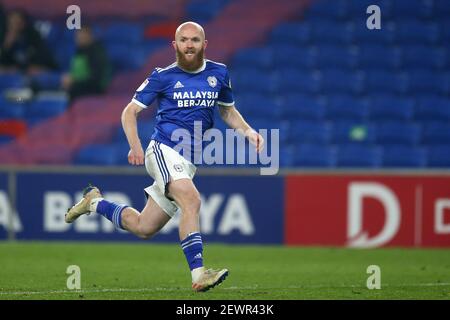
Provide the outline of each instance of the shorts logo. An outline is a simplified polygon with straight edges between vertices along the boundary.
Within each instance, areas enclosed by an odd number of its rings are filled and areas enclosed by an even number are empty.
[[[183,169],[182,165],[179,164],[175,164],[174,167],[175,171],[180,172],[184,171],[183,170]]]
[[[207,79],[208,82],[211,87],[214,88],[217,84],[217,80],[215,76],[209,76]]]

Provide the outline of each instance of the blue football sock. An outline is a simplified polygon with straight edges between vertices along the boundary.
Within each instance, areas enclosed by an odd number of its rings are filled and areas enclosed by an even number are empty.
[[[202,255],[203,251],[203,247],[201,234],[197,232],[196,233],[192,233],[188,235],[185,239],[181,241],[181,246],[185,255],[191,271],[196,268],[203,267],[203,259]]]
[[[120,229],[124,229],[122,225],[121,220],[122,211],[127,207],[129,206],[125,205],[119,205],[109,201],[105,200],[101,200],[97,205],[97,207],[96,212],[100,214],[112,222],[116,227]]]

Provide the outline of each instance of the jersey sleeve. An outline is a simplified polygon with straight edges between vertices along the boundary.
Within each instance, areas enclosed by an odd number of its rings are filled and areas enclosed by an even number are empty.
[[[159,74],[156,69],[152,73],[137,89],[132,99],[132,101],[141,107],[146,108],[152,104],[157,97],[160,92],[162,87],[160,78]]]
[[[234,99],[232,89],[231,82],[228,71],[226,68],[225,74],[220,92],[219,93],[217,104],[220,106],[233,106],[234,104]]]

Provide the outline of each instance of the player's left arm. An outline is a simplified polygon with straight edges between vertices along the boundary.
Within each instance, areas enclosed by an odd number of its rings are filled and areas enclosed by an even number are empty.
[[[264,147],[264,141],[263,137],[248,124],[238,110],[234,106],[220,106],[219,111],[220,115],[223,120],[230,128],[238,130],[241,133],[255,146],[258,153],[262,151]]]

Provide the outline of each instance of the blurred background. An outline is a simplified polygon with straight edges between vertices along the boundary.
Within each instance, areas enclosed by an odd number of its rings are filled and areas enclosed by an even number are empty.
[[[67,29],[66,22],[70,15],[66,10],[73,1],[51,1],[2,0],[0,9],[0,37],[2,44],[0,74],[0,161],[1,167],[0,184],[10,200],[10,206],[23,215],[31,209],[46,217],[45,195],[48,190],[64,190],[70,197],[86,183],[96,178],[112,189],[139,194],[140,185],[150,184],[144,172],[128,171],[127,157],[128,145],[120,123],[120,114],[132,97],[135,90],[155,67],[164,67],[174,61],[174,52],[170,45],[175,29],[181,22],[192,20],[204,25],[208,41],[207,58],[228,64],[237,107],[254,128],[280,128],[280,174],[276,177],[258,177],[245,171],[233,171],[233,164],[219,173],[209,172],[199,177],[200,191],[207,189],[206,204],[212,192],[224,195],[216,217],[226,216],[227,202],[247,210],[254,227],[234,228],[228,234],[219,232],[220,220],[216,219],[210,233],[212,239],[229,242],[254,242],[346,245],[355,232],[345,223],[352,212],[347,202],[349,185],[355,181],[374,181],[385,186],[400,203],[401,222],[389,240],[371,245],[450,245],[450,186],[450,2],[446,0],[187,0],[143,1],[78,1],[83,32]],[[368,236],[387,233],[389,217],[394,217],[377,195],[371,195],[380,201],[366,201],[362,211],[375,213],[362,224],[370,229]],[[49,236],[44,222],[43,230],[25,232],[24,238],[74,238],[86,236],[71,228]],[[155,109],[141,113],[138,131],[145,146],[152,133]],[[373,3],[381,9],[381,30],[368,30],[366,23],[371,14],[365,11]],[[329,231],[317,232],[323,217],[331,217]],[[40,190],[33,205],[28,198],[31,190]],[[240,191],[244,196],[244,203],[231,197]],[[14,219],[4,218],[4,224],[13,227]],[[217,128],[225,130],[224,122],[217,120]],[[236,178],[217,176],[233,174]],[[315,200],[306,205],[305,198]],[[295,238],[303,232],[306,238]],[[275,235],[268,235],[271,226]]]
[[[208,58],[224,62],[229,66],[238,108],[255,128],[280,128],[281,167],[359,167],[372,168],[387,167],[444,168],[450,166],[450,87],[449,24],[450,4],[446,0],[326,1],[254,1],[216,0],[166,1],[163,7],[156,1],[134,1],[125,7],[117,1],[77,1],[81,11],[81,24],[90,26],[92,37],[102,46],[92,56],[103,64],[95,63],[94,79],[84,80],[93,82],[73,88],[64,84],[63,77],[67,74],[80,77],[76,62],[77,43],[75,30],[68,30],[66,25],[68,1],[3,1],[2,36],[4,40],[14,10],[28,14],[29,28],[35,31],[29,39],[31,49],[39,52],[18,63],[6,61],[4,51],[0,79],[0,164],[15,164],[127,165],[127,144],[119,122],[120,111],[126,105],[141,82],[157,66],[163,67],[174,61],[171,43],[176,25],[188,19],[204,24],[210,44],[207,53]],[[368,30],[366,8],[372,4],[379,4],[381,11],[382,30]],[[154,110],[147,112],[139,128],[144,142],[152,133]],[[218,119],[217,126],[223,130],[224,124]]]

